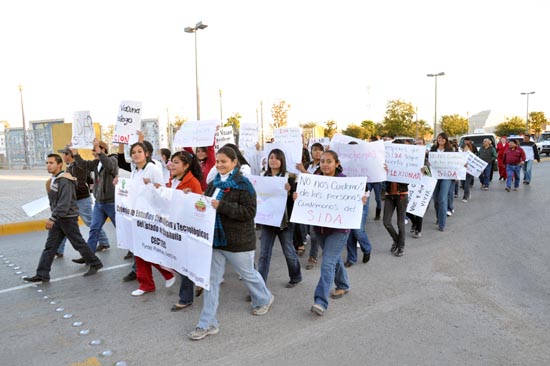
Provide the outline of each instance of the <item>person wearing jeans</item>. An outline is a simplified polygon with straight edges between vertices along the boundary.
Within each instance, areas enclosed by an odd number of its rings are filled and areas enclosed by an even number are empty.
[[[369,201],[370,197],[368,195],[369,192],[367,190],[367,198],[366,203],[363,207],[362,214],[361,225],[359,229],[352,229],[347,240],[347,259],[343,266],[350,267],[357,262],[357,243],[359,243],[363,256],[362,262],[366,263],[370,260],[371,248],[371,244],[365,229],[365,226],[369,208]]]
[[[523,174],[524,172],[523,184],[530,184],[532,179],[532,169],[533,161],[536,160],[540,163],[540,156],[536,144],[530,140],[530,136],[525,134],[524,139],[520,144],[520,147],[524,150],[526,157],[525,162],[523,166]]]
[[[518,146],[517,140],[509,140],[509,147],[504,154],[503,161],[506,165],[507,178],[506,183],[506,191],[510,192],[512,183],[512,180],[514,180],[514,190],[518,190],[519,186],[520,177],[521,169],[524,164],[526,157],[524,150]]]
[[[434,207],[436,212],[437,222],[440,231],[444,231],[447,216],[449,191],[451,187],[451,179],[438,179],[436,186],[433,193]],[[454,151],[449,141],[448,136],[444,133],[440,133],[437,137],[437,141],[431,148],[430,152],[452,152]]]

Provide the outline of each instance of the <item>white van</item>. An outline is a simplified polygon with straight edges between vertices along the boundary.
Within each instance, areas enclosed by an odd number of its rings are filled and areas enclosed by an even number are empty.
[[[484,139],[487,138],[491,141],[494,147],[496,148],[497,142],[497,138],[495,134],[491,133],[481,133],[477,134],[469,134],[461,136],[459,142],[459,146],[463,146],[464,140],[466,137],[470,138],[470,139],[475,146],[479,149],[482,145]]]
[[[550,131],[544,131],[540,135],[536,144],[540,155],[544,152],[548,157],[550,154]]]

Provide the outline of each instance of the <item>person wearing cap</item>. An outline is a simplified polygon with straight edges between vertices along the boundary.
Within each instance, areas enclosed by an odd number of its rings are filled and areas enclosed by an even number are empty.
[[[69,146],[68,145],[57,151],[62,154],[62,157],[66,165],[66,172],[67,172],[77,179],[76,193],[77,205],[79,209],[79,215],[86,226],[90,227],[92,219],[92,200],[90,194],[90,189],[88,184],[91,180],[90,175],[90,171],[77,165],[75,161],[74,156]],[[97,247],[97,250],[102,251],[108,249],[110,246],[108,237],[103,230],[100,230]],[[65,238],[57,250],[56,257],[63,257],[66,240]]]
[[[51,175],[48,197],[50,206],[51,214],[45,225],[48,234],[44,249],[41,255],[35,276],[29,277],[22,277],[25,282],[50,282],[50,277],[51,265],[54,259],[57,248],[65,237],[69,238],[71,244],[81,255],[84,259],[84,262],[90,266],[84,276],[94,275],[104,266],[96,255],[90,250],[82,236],[78,224],[78,207],[76,204],[76,196],[75,192],[77,179],[62,170],[63,166],[63,161],[60,155],[56,154],[48,154],[46,162],[46,166],[47,170]]]
[[[115,227],[116,226],[115,215],[115,187],[113,180],[118,174],[118,165],[115,155],[108,156],[108,147],[105,142],[94,139],[92,151],[94,156],[94,160],[84,160],[78,153],[77,149],[71,149],[72,154],[78,167],[93,172],[94,180],[93,191],[95,202],[92,213],[92,218],[89,236],[87,244],[93,252],[96,252],[98,242],[102,228],[108,216]],[[72,260],[76,263],[83,263],[83,258]]]

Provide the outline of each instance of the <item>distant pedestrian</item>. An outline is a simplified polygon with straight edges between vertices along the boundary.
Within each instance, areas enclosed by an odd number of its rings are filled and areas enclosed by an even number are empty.
[[[506,167],[503,161],[503,157],[505,152],[508,148],[508,142],[506,136],[502,136],[499,141],[496,147],[497,151],[498,168],[499,172],[499,181],[502,180],[506,181],[507,176],[506,173]]]
[[[503,161],[506,165],[507,177],[505,190],[509,192],[511,191],[512,183],[512,179],[514,182],[514,191],[517,191],[519,188],[519,183],[520,179],[521,169],[524,164],[526,156],[524,151],[518,144],[516,140],[509,140],[509,147],[506,151],[503,157]]]
[[[524,150],[526,157],[525,162],[523,166],[523,170],[524,174],[523,183],[529,185],[532,180],[532,169],[533,161],[535,160],[540,164],[540,157],[537,146],[534,142],[530,140],[530,136],[526,134],[523,140],[520,144],[520,147]]]
[[[488,190],[489,188],[491,174],[493,166],[493,162],[497,159],[497,152],[488,138],[484,138],[482,145],[478,150],[478,154],[479,158],[487,163],[487,165],[484,170],[481,174],[479,178],[482,185],[482,190]]]

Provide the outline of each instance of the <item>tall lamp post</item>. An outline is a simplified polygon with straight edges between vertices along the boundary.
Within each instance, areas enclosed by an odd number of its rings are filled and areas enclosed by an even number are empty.
[[[434,77],[435,81],[435,91],[434,114],[434,139],[437,135],[436,125],[437,121],[437,80],[439,76],[443,76],[446,74],[443,72],[438,72],[440,73],[432,74],[427,74],[427,77]]]
[[[222,122],[223,124],[223,117],[222,100],[222,92],[223,94],[222,90],[219,90],[219,96],[220,112],[220,119]]]
[[[197,104],[196,108],[197,120],[200,120],[200,98],[198,78],[198,67],[197,44],[197,31],[203,29],[207,28],[207,25],[203,24],[200,20],[195,26],[196,27],[187,27],[183,30],[187,33],[194,33],[195,35],[195,63],[196,85],[196,104]]]
[[[21,108],[22,117],[23,129],[23,136],[24,154],[25,162],[24,169],[28,169],[29,168],[28,149],[27,139],[26,128],[26,124],[24,110],[23,97],[22,93],[23,87],[22,85],[19,85],[20,96]]]
[[[529,134],[529,128],[528,124],[529,116],[529,95],[534,94],[536,93],[533,91],[529,91],[531,92],[521,92],[521,95],[526,95],[526,134]]]

